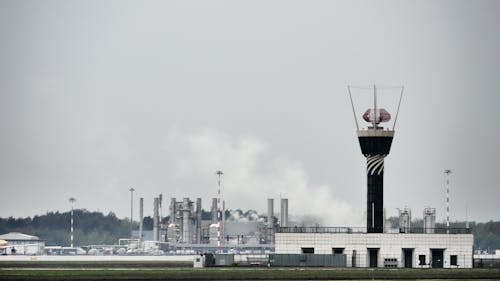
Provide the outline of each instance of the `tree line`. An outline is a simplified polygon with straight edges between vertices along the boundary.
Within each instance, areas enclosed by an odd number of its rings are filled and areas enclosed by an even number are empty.
[[[131,229],[138,229],[138,222],[131,224],[129,219],[120,219],[112,211],[106,215],[96,211],[92,212],[84,209],[76,209],[74,212],[74,233],[75,245],[79,246],[90,245],[115,244],[119,238],[126,238],[130,237]],[[59,245],[66,246],[70,244],[69,238],[70,228],[70,212],[49,212],[43,215],[36,215],[32,217],[20,218],[0,218],[0,234],[4,234],[10,232],[19,232],[37,236],[41,239],[46,240],[46,245]],[[488,222],[469,222],[469,226],[474,236],[474,249],[491,250],[500,249],[500,221],[490,221]],[[143,230],[153,230],[153,218],[148,216],[143,219]],[[394,227],[399,225],[398,217],[390,217],[387,222]],[[452,222],[450,227],[455,228],[465,228],[466,222]],[[422,227],[424,223],[420,220],[412,220],[412,227]],[[202,219],[211,219],[211,212],[202,210]],[[169,216],[163,218],[163,223],[168,223]],[[436,227],[444,227],[444,223],[436,223]],[[231,217],[228,210],[225,217]]]
[[[74,209],[74,243],[76,246],[117,244],[119,238],[130,238],[132,229],[137,230],[139,226],[135,220],[131,226],[130,219],[120,219],[112,211],[105,215],[101,212],[93,211],[89,211],[85,209]],[[37,236],[41,239],[46,241],[47,246],[70,246],[70,212],[55,212],[48,212],[43,215],[36,215],[32,217],[20,218],[0,218],[0,234],[5,234],[11,232],[17,232]],[[150,215],[143,218],[143,230],[153,230],[153,219]],[[211,219],[211,213],[202,209],[202,219]],[[169,220],[169,216],[162,218],[162,223],[166,224]],[[229,211],[226,211],[226,217],[230,216]]]

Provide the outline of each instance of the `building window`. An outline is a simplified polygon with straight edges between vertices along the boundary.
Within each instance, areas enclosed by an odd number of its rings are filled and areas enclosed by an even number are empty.
[[[314,248],[300,248],[302,249],[302,253],[305,254],[314,254]]]
[[[424,255],[419,255],[419,265],[425,265],[426,263],[426,256]]]
[[[344,248],[332,248],[332,253],[335,254],[343,254],[344,252]]]
[[[457,260],[457,255],[451,255],[450,258],[450,265],[452,266],[456,266],[458,265]]]
[[[398,266],[398,260],[395,258],[385,258],[384,261],[384,267],[387,268],[397,268]]]

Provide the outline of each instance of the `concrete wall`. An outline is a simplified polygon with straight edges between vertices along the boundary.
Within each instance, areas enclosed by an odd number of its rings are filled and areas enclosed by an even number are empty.
[[[352,264],[353,249],[356,251],[355,261],[357,267],[368,267],[369,263],[368,252],[368,248],[379,248],[378,261],[378,267],[384,267],[384,258],[393,258],[397,259],[398,267],[404,267],[403,250],[405,248],[413,249],[413,261],[412,266],[417,268],[424,267],[430,267],[431,257],[431,249],[444,249],[444,268],[472,268],[473,234],[408,234],[362,233],[276,233],[275,240],[275,252],[279,254],[298,254],[302,253],[302,248],[314,248],[314,254],[332,254],[332,248],[344,248],[344,252],[347,256],[347,266],[351,268]],[[450,255],[457,255],[458,266],[450,266]],[[419,265],[419,255],[426,255],[426,265]]]

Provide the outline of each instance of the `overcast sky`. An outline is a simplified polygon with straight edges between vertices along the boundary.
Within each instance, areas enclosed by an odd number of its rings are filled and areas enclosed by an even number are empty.
[[[328,225],[362,225],[366,202],[365,158],[360,153],[346,85],[406,85],[391,153],[385,160],[385,205],[388,215],[395,215],[398,207],[411,206],[414,217],[420,217],[425,206],[436,207],[438,221],[444,220],[445,211],[445,186],[444,169],[451,169],[451,218],[464,220],[466,205],[471,220],[500,220],[499,201],[500,132],[497,120],[500,108],[500,1],[95,1],[10,1],[0,0],[0,217],[33,215],[70,209],[69,196],[77,198],[76,207],[115,213],[120,217],[130,216],[130,186],[136,189],[136,197],[145,197],[145,215],[152,215],[153,197],[162,192],[166,198],[203,197],[203,208],[209,209],[209,198],[216,196],[216,169],[224,170],[223,192],[228,208],[256,209],[264,213],[267,198],[289,197],[290,215],[317,215]]]

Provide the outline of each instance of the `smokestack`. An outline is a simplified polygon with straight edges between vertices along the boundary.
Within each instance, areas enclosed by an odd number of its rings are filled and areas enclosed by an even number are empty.
[[[267,239],[268,243],[274,243],[273,239],[274,237],[274,199],[270,198],[268,199],[267,200],[267,223],[268,233],[268,237]]]
[[[160,192],[159,197],[159,214],[158,223],[159,228],[158,230],[159,236],[159,241],[165,241],[164,234],[163,215],[163,196]]]
[[[183,243],[190,243],[189,221],[190,206],[189,205],[189,198],[183,198],[182,210],[183,218],[182,227],[183,239]]]
[[[170,224],[175,224],[176,222],[176,218],[175,220],[176,214],[176,200],[175,198],[171,198],[171,201],[169,209],[170,211]]]
[[[160,192],[159,197],[159,218],[160,226],[163,222],[162,223],[163,212],[163,196]]]
[[[158,223],[159,217],[159,198],[155,197],[157,198],[154,198],[154,205],[153,224],[153,239],[154,241],[158,241],[159,239],[159,227]]]
[[[217,224],[217,198],[212,198],[212,202],[211,213],[212,217],[211,222],[213,224]]]
[[[143,206],[143,199],[141,196],[139,204],[140,211],[139,209],[139,217],[140,215],[139,221],[139,241],[142,241],[143,239]]]
[[[281,217],[280,226],[283,227],[288,227],[288,199],[283,198],[282,200],[281,198],[281,211],[280,215]]]
[[[202,205],[201,198],[197,198],[196,205],[196,243],[201,243],[201,230],[202,212]]]

